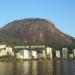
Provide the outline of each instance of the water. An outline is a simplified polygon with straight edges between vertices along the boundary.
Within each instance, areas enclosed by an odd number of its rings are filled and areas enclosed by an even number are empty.
[[[49,60],[50,61],[47,60],[43,61],[45,60],[41,61],[29,61],[15,62],[0,62],[0,75],[75,75],[75,60],[51,60],[53,61]]]

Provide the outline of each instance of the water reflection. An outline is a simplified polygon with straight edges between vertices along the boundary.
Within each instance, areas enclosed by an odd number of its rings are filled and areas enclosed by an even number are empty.
[[[23,66],[24,70],[24,74],[26,75],[27,74],[28,75],[29,73],[29,61],[28,63],[27,61],[23,63],[24,67]]]
[[[47,69],[46,75],[52,75],[53,71],[53,61],[47,61],[47,67],[46,71]]]
[[[69,60],[62,60],[62,66],[61,64],[62,68],[61,66],[62,70],[62,75],[69,75]]]
[[[8,62],[7,63],[3,62],[0,62],[0,75],[12,75],[13,72],[12,71],[13,64]]]
[[[53,75],[61,75],[61,60],[53,60]]]
[[[75,60],[48,60],[50,61],[46,60],[40,60],[36,61],[29,61],[15,62],[0,62],[0,75],[75,75]]]
[[[12,69],[13,73],[12,75],[23,75],[24,73],[24,68],[23,70],[24,64],[23,62],[14,62],[13,65],[13,71]]]
[[[69,60],[69,75],[75,75],[75,60],[71,60],[70,62]]]
[[[29,64],[29,74],[32,75],[37,75],[37,62],[35,61],[30,61]]]
[[[44,61],[38,61],[37,66],[38,64],[38,69],[37,72],[38,70],[38,75],[52,75],[52,70],[53,66],[52,61],[46,61],[48,60]]]

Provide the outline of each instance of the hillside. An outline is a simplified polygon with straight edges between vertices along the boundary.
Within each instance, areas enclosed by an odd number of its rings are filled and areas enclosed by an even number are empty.
[[[65,34],[62,32],[57,28],[55,26],[53,23],[45,19],[33,18],[29,18],[31,19],[27,19],[17,20],[9,23],[0,29],[0,41],[9,41],[14,42],[18,40],[18,41],[27,42],[37,43],[35,44],[40,43],[46,42],[47,44],[47,42],[51,44],[67,45],[71,45],[72,44],[74,39],[70,36]]]

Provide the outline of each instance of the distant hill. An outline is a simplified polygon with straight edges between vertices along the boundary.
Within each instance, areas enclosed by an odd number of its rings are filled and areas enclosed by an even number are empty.
[[[74,38],[70,36],[65,34],[62,32],[57,28],[55,26],[53,23],[45,19],[35,18],[29,18],[31,19],[27,19],[17,20],[9,23],[0,29],[0,41],[9,41],[13,42],[17,41],[28,42],[37,43],[35,44],[40,43],[46,42],[47,44],[47,42],[51,44],[67,45],[71,45],[75,39]]]

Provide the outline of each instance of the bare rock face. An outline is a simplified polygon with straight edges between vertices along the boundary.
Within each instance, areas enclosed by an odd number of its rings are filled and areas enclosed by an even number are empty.
[[[32,42],[38,43],[43,42],[49,42],[59,44],[71,44],[72,42],[72,41],[71,37],[63,33],[59,30],[57,29],[53,23],[49,21],[44,19],[35,18],[31,18],[29,19],[17,20],[10,23],[9,23],[0,29],[0,37],[6,39],[6,40],[10,40],[14,39],[17,40],[18,39],[23,41]],[[3,35],[1,34],[6,35],[7,38],[4,37],[6,36],[1,36]]]

